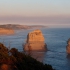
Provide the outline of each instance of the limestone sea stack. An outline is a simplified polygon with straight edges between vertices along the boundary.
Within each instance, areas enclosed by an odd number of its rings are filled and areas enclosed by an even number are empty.
[[[42,30],[37,30],[39,29],[35,30],[32,32],[28,33],[26,42],[24,46],[24,51],[46,51],[47,49],[47,45],[46,45],[44,37],[41,31]]]
[[[67,42],[66,50],[69,55],[70,53],[70,37]]]

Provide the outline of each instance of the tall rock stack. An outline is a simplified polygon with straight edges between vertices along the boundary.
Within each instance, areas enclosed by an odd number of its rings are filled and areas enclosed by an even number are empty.
[[[39,30],[35,30],[32,32],[28,33],[26,43],[24,46],[24,51],[30,51],[28,50],[33,51],[46,51],[47,49],[46,43],[44,42],[45,40],[43,35],[41,31]]]
[[[70,53],[70,37],[67,42],[67,45],[66,50],[69,55]]]

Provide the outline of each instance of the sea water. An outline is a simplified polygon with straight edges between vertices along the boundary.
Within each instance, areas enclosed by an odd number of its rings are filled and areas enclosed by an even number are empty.
[[[40,53],[40,57],[38,58],[42,59],[40,58],[44,59],[42,61],[45,65],[46,63],[52,65],[53,68],[57,70],[70,70],[70,56],[68,56],[66,52],[66,48],[67,42],[65,42],[69,39],[67,38],[70,38],[70,28],[47,28],[45,29],[41,29],[43,34],[45,38],[45,42],[47,45],[48,51],[43,54],[42,55],[45,55],[43,57],[41,56],[41,52]],[[30,31],[32,31],[32,29],[30,30],[15,30],[15,34],[13,35],[0,35],[0,42],[1,42],[6,46],[12,48],[13,48],[13,47],[18,49],[19,51],[23,51],[23,45],[26,41],[27,35]],[[36,54],[35,55],[36,57]]]

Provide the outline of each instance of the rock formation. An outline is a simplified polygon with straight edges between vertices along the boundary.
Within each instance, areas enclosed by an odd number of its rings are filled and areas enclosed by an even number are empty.
[[[0,35],[9,34],[14,34],[14,30],[10,29],[0,28]]]
[[[69,55],[70,53],[70,37],[67,42],[66,50]]]
[[[28,33],[26,43],[24,46],[24,51],[46,51],[47,49],[47,47],[45,46],[47,46],[45,42],[44,43],[45,40],[41,31],[39,30],[35,30],[32,32]]]

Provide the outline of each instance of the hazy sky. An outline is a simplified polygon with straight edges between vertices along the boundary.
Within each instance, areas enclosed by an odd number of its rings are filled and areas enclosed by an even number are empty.
[[[0,0],[0,24],[12,23],[16,23],[20,24],[18,23],[25,24],[43,24],[53,26],[55,25],[56,26],[60,25],[59,26],[63,25],[61,26],[65,25],[63,26],[66,27],[64,26],[69,27],[70,23],[70,0]]]

